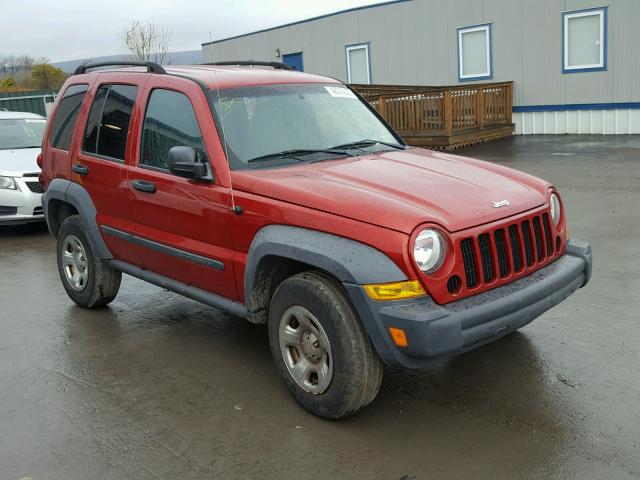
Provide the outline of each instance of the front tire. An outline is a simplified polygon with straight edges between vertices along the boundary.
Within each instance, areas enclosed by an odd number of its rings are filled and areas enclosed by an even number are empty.
[[[59,231],[57,243],[57,260],[60,277],[63,285],[69,297],[78,305],[84,308],[97,308],[108,304],[116,297],[121,283],[121,273],[109,267],[95,257],[93,245],[84,232],[83,222],[77,214],[65,219]]]
[[[320,272],[310,271],[293,276],[282,282],[274,294],[270,304],[268,325],[270,346],[275,364],[291,393],[302,407],[318,416],[331,419],[341,418],[354,413],[369,404],[377,394],[383,377],[383,366],[368,337],[351,303],[338,283]]]

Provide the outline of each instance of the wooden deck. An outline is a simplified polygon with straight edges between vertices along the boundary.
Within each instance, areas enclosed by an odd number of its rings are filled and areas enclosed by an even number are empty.
[[[351,85],[354,89],[368,101],[410,145],[427,147],[435,149],[448,150],[513,135],[514,129],[512,118],[513,82],[501,82],[455,86],[432,87],[426,86],[364,85]]]

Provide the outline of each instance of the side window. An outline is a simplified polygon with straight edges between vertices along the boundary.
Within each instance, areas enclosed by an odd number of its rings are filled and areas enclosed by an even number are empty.
[[[90,153],[96,153],[99,128],[101,123],[102,113],[106,97],[110,87],[110,85],[102,85],[99,88],[94,98],[89,114],[85,131],[84,141],[82,151]]]
[[[204,152],[204,145],[193,107],[187,96],[170,90],[156,89],[151,92],[148,102],[143,127],[140,165],[159,169],[168,170],[166,161],[169,150],[175,146],[189,146],[200,152]]]
[[[102,85],[97,92],[90,111],[85,132],[83,151],[90,154],[95,154],[121,161],[125,159],[127,136],[133,107],[137,93],[137,86],[114,84],[112,85]]]
[[[52,123],[50,141],[52,147],[64,150],[68,150],[78,114],[88,87],[86,84],[70,85],[66,90],[59,104]]]

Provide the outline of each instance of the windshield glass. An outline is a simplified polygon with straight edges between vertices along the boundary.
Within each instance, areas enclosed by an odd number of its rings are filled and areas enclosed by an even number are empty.
[[[345,156],[346,145],[354,143],[352,147],[369,152],[394,149],[394,147],[376,142],[398,144],[398,139],[368,108],[365,104],[343,85],[335,84],[286,84],[229,89],[220,91],[220,103],[216,90],[210,92],[219,128],[226,140],[231,168],[236,169],[276,166],[302,161],[316,161]],[[367,144],[354,145],[363,140],[369,140]],[[350,150],[354,154],[361,154],[356,151]]]
[[[0,119],[0,149],[41,148],[46,119],[30,118],[28,119]]]

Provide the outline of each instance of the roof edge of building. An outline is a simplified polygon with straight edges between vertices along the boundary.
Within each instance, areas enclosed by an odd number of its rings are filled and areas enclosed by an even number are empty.
[[[342,14],[379,7],[400,3],[405,3],[413,0],[392,0],[374,4],[355,7],[310,18],[292,22],[251,32],[246,33],[233,36],[217,40],[201,43],[202,47],[209,45],[216,44],[244,37],[288,27],[326,18]]]

